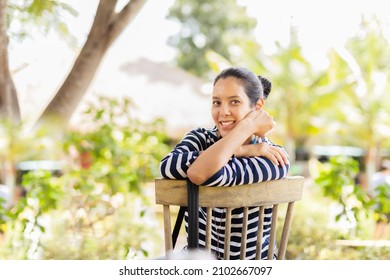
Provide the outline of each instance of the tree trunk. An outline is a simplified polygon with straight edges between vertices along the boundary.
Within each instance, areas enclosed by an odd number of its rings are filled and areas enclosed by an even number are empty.
[[[123,8],[120,12],[114,12],[118,1],[110,0],[100,0],[92,27],[85,44],[76,60],[74,65],[66,79],[54,97],[38,119],[38,123],[45,120],[49,120],[53,118],[62,123],[67,123],[91,84],[96,73],[108,49],[115,40],[135,17],[146,2],[146,0],[132,0],[127,4]]]
[[[21,119],[20,110],[18,102],[16,89],[13,82],[9,68],[8,53],[8,45],[7,26],[6,11],[7,1],[1,0],[0,3],[0,119],[6,119],[16,123],[19,123]]]

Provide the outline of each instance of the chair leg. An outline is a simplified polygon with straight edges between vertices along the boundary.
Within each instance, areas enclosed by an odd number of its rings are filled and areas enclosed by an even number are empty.
[[[172,250],[173,246],[172,241],[171,228],[171,224],[170,209],[169,205],[163,205],[163,210],[164,228],[165,247],[166,254],[170,251]]]
[[[257,234],[256,251],[256,260],[260,260],[261,256],[262,246],[263,233],[263,229],[264,223],[263,224],[264,218],[264,206],[260,206],[259,209],[259,215],[258,230]]]
[[[283,260],[285,257],[285,253],[286,251],[289,234],[290,227],[292,219],[292,217],[294,202],[289,202],[288,205],[286,212],[285,222],[284,222],[282,234],[280,241],[279,249],[278,254],[278,259]]]

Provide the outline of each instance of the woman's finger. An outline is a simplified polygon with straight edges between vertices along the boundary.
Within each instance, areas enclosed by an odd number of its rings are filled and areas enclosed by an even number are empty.
[[[282,165],[284,168],[285,164],[282,154],[283,155],[279,149],[273,149],[273,154],[276,159],[277,159],[278,163],[278,165]]]
[[[278,159],[276,157],[271,151],[269,151],[266,156],[269,160],[272,160],[270,161],[276,165],[279,165]]]
[[[285,165],[289,163],[288,158],[288,156],[286,152],[282,149],[278,147],[270,147],[275,158],[277,159],[278,163],[284,167]]]
[[[281,157],[282,157],[285,164],[289,164],[289,157],[287,153],[284,149],[279,148],[280,154],[281,152]]]
[[[276,155],[274,155],[277,159],[279,164],[277,165],[282,165],[283,168],[285,165],[285,163],[282,156],[282,152],[281,154],[278,150],[276,153]]]

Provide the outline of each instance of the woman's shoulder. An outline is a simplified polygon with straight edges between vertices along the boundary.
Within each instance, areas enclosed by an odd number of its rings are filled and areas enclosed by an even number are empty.
[[[206,134],[213,135],[217,135],[218,130],[217,129],[215,126],[211,128],[199,127],[192,129],[191,132],[195,133]]]
[[[210,128],[199,127],[190,131],[187,135],[188,136],[190,136],[205,140],[207,141],[208,140],[214,142],[218,140],[219,138],[218,131],[216,127]]]

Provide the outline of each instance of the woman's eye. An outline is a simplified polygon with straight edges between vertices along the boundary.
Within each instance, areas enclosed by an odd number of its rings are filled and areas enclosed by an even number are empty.
[[[235,105],[239,104],[241,102],[238,100],[232,100],[231,103]]]
[[[212,104],[214,106],[219,106],[220,104],[220,102],[218,101],[213,101]]]

